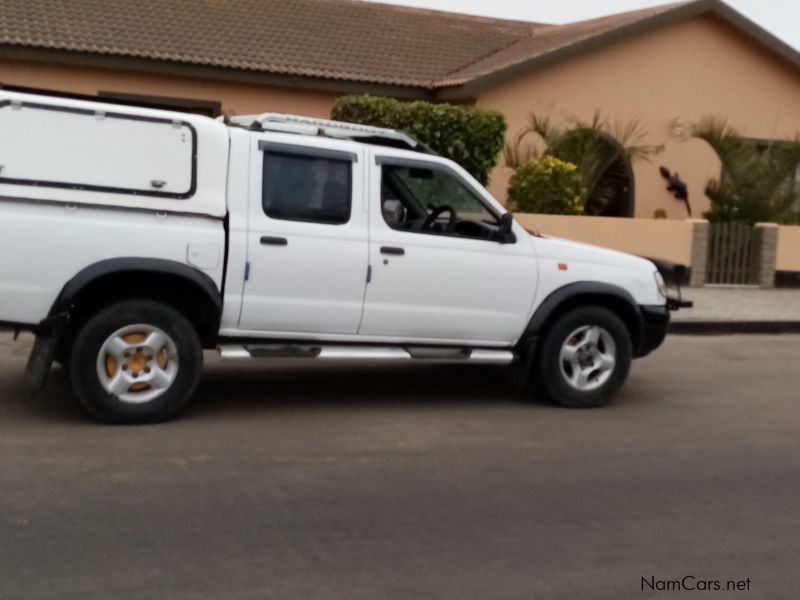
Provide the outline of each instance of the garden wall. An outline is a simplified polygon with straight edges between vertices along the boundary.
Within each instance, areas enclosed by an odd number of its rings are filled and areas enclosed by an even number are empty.
[[[678,220],[621,218],[518,213],[514,216],[524,227],[550,236],[573,240],[622,251],[638,255],[665,259],[689,266],[692,264],[692,254],[693,232],[696,221],[686,220]],[[800,237],[798,237],[798,248],[800,248]]]

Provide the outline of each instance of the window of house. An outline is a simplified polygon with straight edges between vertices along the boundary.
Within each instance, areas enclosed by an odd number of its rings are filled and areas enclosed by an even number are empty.
[[[219,117],[222,113],[222,107],[221,102],[213,100],[203,100],[188,98],[167,97],[99,90],[97,95],[74,93],[62,90],[2,84],[1,88],[8,91],[91,101],[100,101],[106,103],[126,105],[196,114],[212,117]]]
[[[274,151],[268,150],[263,152],[262,202],[264,211],[269,218],[330,224],[343,224],[349,221],[351,205],[352,161],[348,160],[305,154],[295,154],[289,151]]]
[[[99,91],[98,95],[102,101],[111,101],[144,107],[203,115],[210,117],[216,117],[222,114],[221,102],[217,101],[186,98],[166,97],[105,91]]]
[[[482,199],[459,177],[444,168],[396,164],[383,164],[382,169],[381,205],[383,217],[387,224],[394,229],[420,233],[490,240],[497,238],[499,219],[484,203]]]

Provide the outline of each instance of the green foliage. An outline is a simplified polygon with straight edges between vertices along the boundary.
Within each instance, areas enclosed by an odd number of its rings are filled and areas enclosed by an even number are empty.
[[[361,95],[339,97],[332,110],[331,118],[335,120],[396,129],[408,133],[444,157],[454,160],[484,185],[488,182],[489,171],[496,165],[498,156],[503,147],[506,125],[504,117],[498,112],[458,106],[420,101],[404,102],[390,98]]]
[[[552,156],[540,156],[518,167],[511,178],[508,195],[508,207],[514,211],[534,213],[574,215],[583,213],[583,191],[582,178],[575,164],[563,161]]]
[[[637,160],[647,160],[652,155],[663,151],[663,147],[645,144],[645,132],[638,120],[609,122],[597,111],[589,122],[574,117],[567,119],[564,127],[556,126],[550,118],[531,114],[528,125],[518,135],[514,142],[506,145],[504,155],[506,165],[515,168],[542,154],[551,155],[576,165],[583,184],[583,202],[586,214],[598,215],[609,214],[613,215],[618,208],[614,204],[621,196],[626,195],[630,180],[630,164]],[[530,135],[538,137],[545,146],[544,152],[527,142]]]
[[[722,161],[723,177],[708,181],[705,192],[711,202],[711,209],[703,215],[711,222],[735,222],[752,225],[758,222],[792,223],[798,219],[797,213],[791,210],[799,192],[795,186],[794,177],[800,167],[800,140],[760,144],[743,137],[722,118],[708,116],[692,127],[692,135],[707,142],[714,150]]]

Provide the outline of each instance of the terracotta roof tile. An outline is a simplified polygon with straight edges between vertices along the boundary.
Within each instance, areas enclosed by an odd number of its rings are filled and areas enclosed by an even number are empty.
[[[555,25],[540,27],[531,35],[523,37],[511,45],[442,78],[437,83],[438,87],[458,85],[474,79],[545,55],[608,33],[615,30],[658,16],[694,2],[683,2],[623,13],[564,25]]]
[[[605,41],[650,25],[712,11],[746,30],[800,67],[800,54],[717,0],[693,0],[564,25],[547,25],[477,17],[353,0],[0,0],[0,49],[11,46],[137,58],[271,74],[412,87],[422,91],[467,85],[526,67],[539,59],[563,55],[564,50],[587,48],[592,40]]]
[[[433,86],[437,80],[519,40],[535,29],[535,24],[476,17],[349,0],[1,0],[0,5],[0,44],[117,55],[282,74],[423,87]]]

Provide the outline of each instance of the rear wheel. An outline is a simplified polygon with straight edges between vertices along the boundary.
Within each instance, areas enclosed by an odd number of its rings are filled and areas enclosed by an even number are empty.
[[[626,326],[616,314],[602,307],[587,306],[574,309],[559,317],[545,335],[534,363],[535,383],[550,401],[565,407],[598,407],[606,404],[627,378],[632,358],[632,342]]]
[[[129,300],[109,306],[87,320],[79,330],[68,355],[68,370],[73,389],[81,404],[93,415],[104,422],[117,423],[136,423],[161,421],[173,416],[189,401],[197,386],[202,369],[202,351],[199,338],[194,328],[182,314],[167,305],[147,300]]]

